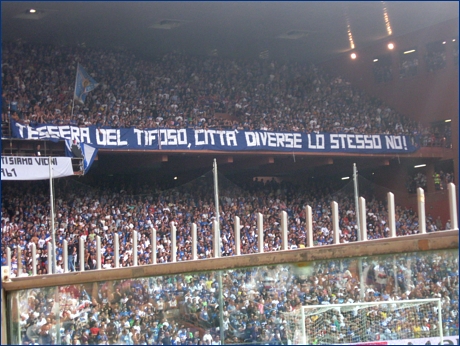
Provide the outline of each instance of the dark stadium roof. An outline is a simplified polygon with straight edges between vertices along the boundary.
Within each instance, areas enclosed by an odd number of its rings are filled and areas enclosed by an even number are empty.
[[[265,57],[276,59],[284,58],[317,62],[338,54],[351,51],[350,44],[351,40],[358,49],[378,40],[388,38],[391,29],[391,36],[397,37],[459,16],[459,5],[458,1],[404,1],[331,2],[327,1],[305,2],[188,2],[108,2],[66,1],[62,2],[2,2],[2,41],[21,39],[25,40],[69,45],[82,44],[94,46],[129,49],[139,54],[156,55],[174,50],[194,54],[216,54],[220,56]],[[35,13],[27,13],[30,8],[36,9]]]

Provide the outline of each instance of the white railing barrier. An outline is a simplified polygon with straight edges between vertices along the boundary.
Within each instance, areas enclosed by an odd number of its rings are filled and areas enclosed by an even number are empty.
[[[156,228],[152,228],[151,237],[151,249],[152,253],[151,254],[151,262],[152,264],[156,264],[157,260],[157,234],[156,236],[157,231]]]
[[[198,259],[197,254],[197,225],[194,223],[192,223],[191,234],[192,232],[192,260],[196,260]]]
[[[37,274],[37,267],[36,250],[36,246],[34,242],[31,243],[32,262],[32,276],[36,276]]]
[[[102,269],[101,268],[101,241],[100,236],[96,236],[96,265],[98,270]]]
[[[264,251],[264,241],[263,222],[263,215],[260,213],[258,213],[257,216],[257,227],[258,233],[257,231],[258,237],[258,245],[259,253],[263,253]]]
[[[53,247],[49,242],[47,246],[48,252],[47,262],[48,264],[48,274],[53,274],[53,260],[54,262],[53,255]]]
[[[220,257],[220,253],[219,249],[220,245],[220,237],[218,223],[215,219],[212,223],[213,241],[213,246],[214,258],[218,258]]]
[[[426,228],[425,207],[425,196],[424,191],[421,187],[417,188],[417,201],[418,209],[419,229],[419,234],[425,234],[426,232]]]
[[[120,260],[119,251],[119,236],[117,232],[114,232],[114,252],[115,268],[119,268],[120,266],[120,265],[119,258]]]
[[[457,207],[455,184],[449,182],[448,187],[449,208],[452,230],[458,230]],[[417,201],[419,221],[419,234],[426,234],[425,199],[425,191],[421,188],[417,188]],[[395,213],[395,205],[393,193],[387,192],[388,206],[388,226],[390,230],[389,238],[396,238]],[[308,204],[305,208],[306,234],[306,247],[314,247],[313,237],[314,235],[312,209]],[[361,241],[367,241],[366,204],[365,198],[359,197],[359,219],[361,227]],[[331,202],[334,244],[340,244],[340,235],[338,205],[336,201]],[[281,226],[282,250],[288,250],[288,220],[286,211],[281,211]],[[263,214],[257,213],[257,232],[259,253],[264,253],[264,233]],[[219,224],[215,219],[212,224],[214,241],[214,258],[220,257],[220,245],[221,247]],[[235,255],[241,255],[240,217],[235,216],[234,221],[235,249]],[[177,255],[176,236],[177,232],[175,224],[171,221],[171,262],[177,262]],[[157,264],[157,230],[152,227],[151,240],[151,264]],[[79,253],[80,271],[85,271],[85,240],[80,236],[79,241]],[[197,225],[192,222],[192,260],[198,259],[197,248]],[[138,259],[137,248],[139,233],[133,229],[133,266],[138,266]],[[119,255],[119,234],[114,232],[114,248],[115,268],[120,268]],[[31,242],[30,247],[32,256],[31,260],[32,266],[32,276],[37,276],[37,268],[36,245]],[[63,269],[65,273],[69,272],[68,261],[68,242],[63,240]],[[23,269],[22,258],[24,254],[19,246],[16,251],[17,257],[17,276],[21,276]],[[97,269],[101,269],[101,237],[96,235]],[[53,251],[48,251],[48,274],[53,274]],[[11,248],[7,247],[6,252],[9,275],[11,275],[12,256]]]
[[[451,229],[454,230],[458,230],[458,223],[457,208],[456,193],[455,186],[453,183],[449,183],[448,186],[449,205],[450,211]]]
[[[132,252],[133,262],[133,266],[137,266],[138,264],[138,255],[137,251],[138,237],[137,231],[133,229],[132,234]]]
[[[390,192],[387,193],[388,213],[388,219],[390,231],[389,237],[392,238],[396,237],[396,232],[395,215],[395,211],[394,194]]]
[[[67,273],[69,271],[68,268],[68,244],[67,240],[63,240],[63,269],[64,273]]]
[[[176,237],[177,232],[176,228],[174,224],[174,222],[173,220],[170,224],[171,232],[171,262],[173,262],[173,263],[177,261],[177,248],[176,244],[177,240],[177,235]]]
[[[8,271],[8,278],[12,277],[11,276],[12,270],[11,272],[12,264],[12,257],[11,250],[9,246],[7,246],[6,251],[7,255]]]
[[[359,209],[359,216],[358,214],[359,219],[360,231],[360,235],[357,235],[357,239],[361,241],[366,241],[368,240],[367,231],[366,212],[367,212],[366,207],[366,202],[364,198],[360,197],[358,201]]]
[[[314,232],[313,227],[312,211],[311,207],[307,205],[305,210],[306,216],[306,222],[307,242],[307,247],[312,247],[314,246],[313,237]]]
[[[340,235],[339,222],[338,207],[338,203],[334,201],[332,203],[331,201],[332,211],[333,226],[334,240],[334,244],[340,244]]]
[[[79,239],[79,248],[80,266],[80,270],[81,272],[85,271],[85,255],[84,240],[81,236]]]
[[[289,249],[288,242],[288,228],[287,215],[286,211],[282,211],[281,214],[281,224],[282,244],[282,250],[287,250]]]
[[[241,253],[241,246],[240,227],[240,218],[237,216],[235,216],[234,221],[234,234],[235,240],[234,238],[235,244],[235,255],[239,256]]]

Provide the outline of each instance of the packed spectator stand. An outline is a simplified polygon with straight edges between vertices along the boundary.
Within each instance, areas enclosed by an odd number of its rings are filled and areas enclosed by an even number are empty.
[[[5,124],[11,117],[25,124],[71,124],[81,126],[155,128],[210,128],[260,130],[310,133],[315,132],[371,134],[387,134],[431,137],[434,129],[416,122],[398,113],[380,101],[354,88],[340,76],[329,76],[318,67],[299,63],[286,63],[262,60],[254,61],[234,60],[216,57],[194,57],[172,52],[156,60],[147,60],[136,57],[132,52],[110,51],[80,47],[50,46],[17,42],[2,43],[2,119]],[[89,95],[85,105],[71,103],[78,62],[85,68],[100,85]],[[420,140],[421,145],[442,145],[451,142],[449,137],[442,144]],[[221,118],[215,114],[225,114]]]
[[[363,264],[366,281],[364,285],[360,285],[356,272],[356,264],[349,260],[318,262],[308,273],[298,273],[290,265],[224,271],[222,285],[224,307],[222,327],[224,331],[225,343],[266,344],[277,345],[288,344],[289,315],[302,305],[314,305],[343,304],[356,302],[401,301],[409,299],[440,298],[442,303],[444,336],[456,335],[458,328],[458,257],[455,251],[435,254],[408,254],[397,257],[395,265],[393,256],[378,258]],[[55,293],[53,289],[32,289],[27,291],[21,302],[21,337],[25,344],[48,344],[56,340],[56,323],[60,325],[60,336],[63,344],[116,344],[131,345],[174,344],[178,345],[201,344],[220,344],[217,274],[213,273],[203,273],[199,275],[181,275],[61,287],[59,293],[62,312],[58,319],[52,310]],[[334,329],[335,321],[327,321],[318,332],[318,338],[310,341],[319,344],[382,341],[437,336],[437,314],[416,315],[417,322],[406,319],[404,315],[393,314],[390,321],[380,314],[364,332],[359,333],[345,320],[340,320],[340,326]],[[378,272],[385,272],[387,277],[383,282],[374,275]],[[332,329],[337,332],[321,333]]]
[[[180,54],[169,54],[155,61],[142,60],[127,52],[112,52],[85,48],[44,46],[21,43],[4,43],[2,54],[2,122],[7,123],[10,117],[29,125],[43,123],[148,128],[228,128],[275,131],[311,132],[386,133],[425,136],[420,145],[444,145],[450,141],[433,141],[434,129],[427,128],[399,114],[382,103],[354,89],[342,78],[328,76],[317,67],[266,61],[249,62],[214,58],[187,57]],[[89,188],[72,183],[57,184],[56,196],[57,272],[63,272],[62,243],[68,241],[69,271],[78,271],[80,263],[76,239],[85,238],[85,270],[96,269],[95,237],[100,235],[103,268],[114,268],[113,238],[116,232],[120,240],[120,267],[133,265],[133,252],[137,251],[139,265],[148,264],[151,258],[150,233],[154,227],[157,231],[157,263],[171,262],[170,222],[175,222],[177,230],[177,261],[191,260],[191,222],[198,224],[198,257],[213,258],[211,224],[216,218],[211,181],[204,181],[167,191],[163,186],[111,186],[102,184]],[[109,283],[94,293],[87,287],[69,287],[67,292],[60,292],[72,305],[59,317],[62,343],[73,344],[220,344],[217,323],[217,283],[214,273],[206,273],[195,279],[186,275],[123,281],[111,288]],[[350,273],[352,263],[345,261],[332,267],[315,267],[309,277],[303,278],[290,272],[291,267],[240,269],[224,275],[224,324],[226,343],[286,344],[285,315],[300,305],[357,301],[361,299],[356,288],[357,278]],[[234,216],[241,217],[241,254],[257,253],[257,213],[264,214],[264,252],[281,250],[280,211],[288,212],[289,249],[306,247],[305,205],[313,206],[314,246],[332,244],[331,200],[337,201],[340,209],[340,243],[358,241],[353,196],[336,190],[328,184],[301,186],[285,182],[256,182],[249,183],[235,192],[234,186],[221,191],[220,221],[222,241],[222,257],[235,255]],[[47,274],[51,234],[49,224],[50,206],[46,182],[4,184],[2,194],[2,265],[6,264],[6,246],[12,249],[12,277],[28,276],[32,272],[30,243],[36,244],[38,261],[37,274]],[[421,258],[403,258],[398,265],[398,289],[394,290],[368,281],[365,301],[384,299],[389,300],[438,296],[443,300],[448,328],[458,328],[458,257],[447,255],[429,255]],[[32,292],[22,317],[23,343],[40,344],[59,343],[54,333],[45,333],[58,323],[52,309],[52,292],[41,289]],[[385,201],[368,196],[367,201],[367,222],[369,240],[388,237],[388,214]],[[81,63],[100,84],[89,96],[84,107],[76,104],[72,114],[72,97],[77,63]],[[417,234],[419,230],[417,213],[398,205],[396,209],[397,236]],[[426,225],[427,233],[450,228],[449,221],[441,224],[429,216]],[[178,325],[165,311],[177,309],[181,312],[185,325]],[[137,249],[132,248],[132,233],[140,232]],[[379,337],[383,339],[394,337],[383,329]],[[263,284],[266,277],[274,278],[272,286]],[[22,260],[23,273],[17,273],[18,260]],[[365,341],[377,341],[377,335],[369,335]],[[216,113],[228,114],[223,119],[216,118]],[[23,258],[18,258],[18,248],[22,249]]]

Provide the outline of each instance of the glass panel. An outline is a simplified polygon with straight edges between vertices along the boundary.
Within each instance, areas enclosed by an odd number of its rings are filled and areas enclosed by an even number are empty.
[[[361,312],[365,317],[360,326],[351,324],[352,314],[343,312],[334,320],[334,310],[329,320],[325,317],[318,330],[313,328],[314,322],[326,316],[326,312],[319,312],[304,318],[304,331],[299,323],[303,305],[319,305],[325,307],[332,304],[352,304],[357,302],[400,301],[410,299],[441,298],[444,336],[458,335],[458,250],[442,251],[332,260],[236,269],[219,272],[209,272],[94,283],[54,288],[39,288],[9,293],[7,300],[12,314],[9,335],[13,344],[37,343],[42,344],[172,344],[217,344],[223,334],[226,343],[282,344],[295,343],[302,339],[317,343],[347,343],[436,337],[439,333],[436,307],[425,310],[416,307],[412,316],[408,307],[390,316],[373,306],[370,312]],[[411,315],[419,324],[409,321]],[[404,323],[404,329],[397,323]]]

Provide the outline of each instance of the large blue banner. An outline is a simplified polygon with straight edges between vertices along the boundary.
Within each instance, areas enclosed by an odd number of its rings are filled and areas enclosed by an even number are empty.
[[[181,150],[252,151],[305,152],[321,152],[375,154],[393,154],[413,153],[418,149],[409,136],[389,135],[335,134],[328,133],[310,134],[291,132],[284,133],[263,131],[216,130],[188,129],[147,129],[123,128],[119,129],[107,128],[99,128],[95,126],[83,127],[68,125],[50,125],[28,126],[12,121],[12,137],[30,140],[70,140],[88,144],[97,149],[129,149],[152,150]]]

